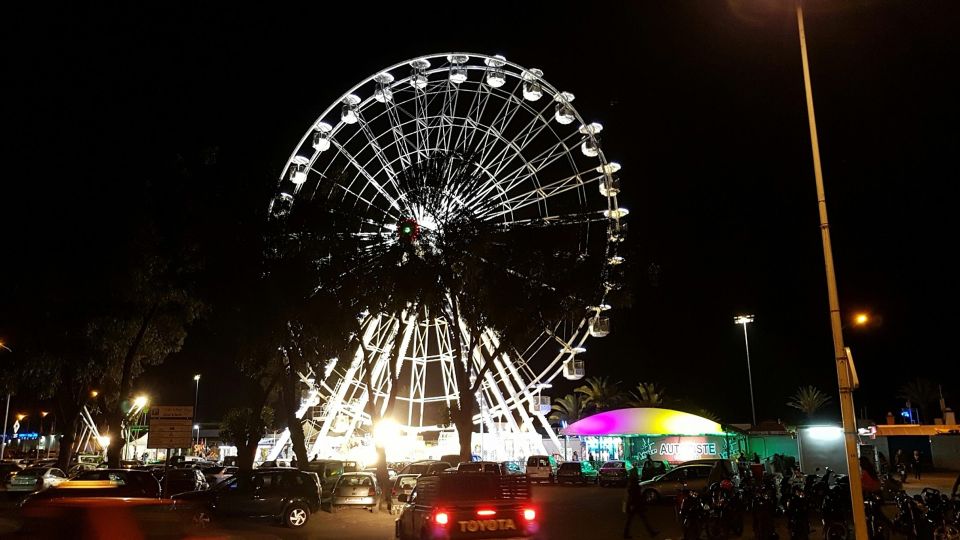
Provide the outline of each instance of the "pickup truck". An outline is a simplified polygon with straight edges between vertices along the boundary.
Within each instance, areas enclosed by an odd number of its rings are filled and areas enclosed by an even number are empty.
[[[416,487],[410,495],[401,494],[398,499],[404,506],[396,523],[395,534],[400,540],[467,539],[527,539],[535,537],[539,531],[538,510],[531,504],[529,479],[524,475],[500,475],[483,472],[450,471],[434,476],[422,476],[418,479]]]

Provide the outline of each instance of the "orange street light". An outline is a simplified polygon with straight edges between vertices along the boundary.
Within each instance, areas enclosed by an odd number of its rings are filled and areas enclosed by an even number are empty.
[[[27,417],[27,415],[26,414],[18,413],[16,416],[18,422],[23,420],[23,419]]]
[[[40,411],[41,417],[45,418],[49,413],[50,412],[44,411]]]
[[[870,318],[868,314],[862,312],[855,315],[854,320],[855,325],[860,326],[864,326],[870,322]]]
[[[89,393],[92,398],[96,398],[98,396],[99,392],[97,390],[93,390]]]

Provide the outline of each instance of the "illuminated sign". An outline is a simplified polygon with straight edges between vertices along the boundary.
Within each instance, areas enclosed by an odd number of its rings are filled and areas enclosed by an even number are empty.
[[[23,440],[36,440],[39,438],[39,434],[35,432],[23,432],[25,433],[14,434],[13,438],[17,438]]]

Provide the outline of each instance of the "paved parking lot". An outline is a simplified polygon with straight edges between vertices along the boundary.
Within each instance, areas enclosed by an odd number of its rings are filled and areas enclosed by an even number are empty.
[[[624,517],[620,510],[624,489],[613,488],[534,485],[533,492],[545,539],[604,539],[621,537]],[[290,539],[306,538],[322,540],[385,540],[393,538],[395,516],[391,516],[385,511],[374,513],[362,510],[344,509],[334,515],[325,510],[311,516],[307,526],[300,530],[290,530],[271,523],[240,520],[218,524],[215,528],[194,536],[211,538]],[[669,503],[652,507],[648,513],[653,526],[661,532],[659,539],[677,539],[680,535],[673,508]],[[17,515],[12,503],[4,502],[0,514],[0,538],[15,531],[17,526]],[[926,477],[922,483],[910,482],[905,486],[910,492],[918,491],[925,485],[932,485],[941,489],[949,489],[955,476],[947,473]],[[647,537],[637,522],[633,531],[636,538]],[[821,533],[818,524],[814,523],[811,532],[813,538]],[[789,537],[781,518],[780,531],[781,538]],[[751,537],[749,519],[744,538]]]

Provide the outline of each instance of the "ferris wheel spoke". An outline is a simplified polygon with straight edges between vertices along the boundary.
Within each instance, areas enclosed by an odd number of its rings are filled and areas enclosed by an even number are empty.
[[[391,127],[391,129],[400,159],[402,168],[405,169],[410,166],[409,154],[412,152],[409,149],[409,141],[402,128],[402,124],[397,110],[397,106],[394,100],[392,99],[386,101],[385,105],[387,117]]]
[[[567,144],[570,139],[576,138],[577,134],[573,133],[562,139],[558,139],[556,143],[506,174],[502,174],[508,163],[512,161],[516,156],[504,161],[494,173],[508,185],[504,190],[509,191],[561,157],[570,157],[571,148]],[[521,152],[525,149],[526,145],[520,147]]]
[[[544,228],[560,226],[581,225],[596,222],[604,222],[608,221],[601,211],[595,211],[566,214],[535,218],[511,220],[506,220],[497,223],[498,227],[503,231],[509,231],[524,228]]]
[[[465,153],[472,152],[472,144],[477,132],[477,119],[481,118],[484,113],[493,93],[489,91],[476,91],[471,92],[472,96],[470,104],[460,126],[460,131],[455,145],[455,149],[460,149]],[[468,128],[468,123],[472,126]]]
[[[482,159],[482,163],[501,162],[508,151],[512,148],[515,152],[512,159],[521,154],[524,146],[545,128],[549,126],[549,122],[543,116],[549,108],[549,104],[539,110],[534,109],[512,94],[508,100],[515,102],[516,107],[509,119],[505,118],[501,125],[496,127],[501,134],[507,132],[507,128],[520,110],[526,110],[530,115],[530,119],[522,126],[516,130],[516,134],[509,140],[505,139],[505,144],[497,153],[492,155],[495,146],[491,146],[488,152]],[[534,135],[530,133],[537,124],[541,125]],[[517,144],[521,141],[525,144]]]
[[[361,127],[361,131],[368,141],[368,145],[376,156],[388,178],[388,182],[393,183],[396,189],[396,173],[392,167],[383,149],[378,142],[369,125],[362,115],[362,112],[358,112],[358,123]]]
[[[399,214],[403,212],[395,198],[391,196],[366,168],[359,164],[356,159],[347,149],[334,139],[331,139],[332,144],[335,145],[338,150],[359,173],[383,196],[393,209],[397,211],[397,214],[386,213],[399,220]]]

